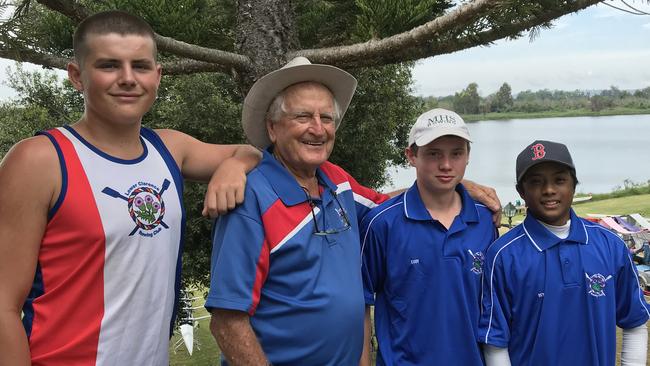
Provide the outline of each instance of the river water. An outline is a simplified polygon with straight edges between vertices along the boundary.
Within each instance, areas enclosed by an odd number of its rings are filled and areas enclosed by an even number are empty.
[[[519,119],[496,121],[482,121],[468,124],[473,143],[471,148],[470,161],[464,177],[495,188],[503,204],[520,198],[515,189],[515,160],[519,152],[534,140],[541,139],[562,142],[568,146],[577,169],[577,176],[580,183],[575,191],[583,193],[609,193],[618,186],[622,186],[625,178],[641,184],[650,180],[650,114],[644,115],[526,119]],[[415,178],[414,168],[400,168],[392,168],[389,173],[392,183],[383,188],[384,191],[411,186]]]

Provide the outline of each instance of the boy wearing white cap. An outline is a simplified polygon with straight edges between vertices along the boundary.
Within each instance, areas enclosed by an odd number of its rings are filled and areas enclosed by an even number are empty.
[[[469,132],[462,118],[454,112],[442,109],[433,109],[421,115],[412,127],[405,152],[410,164],[416,169],[417,179],[410,189],[375,208],[362,220],[361,237],[363,252],[364,295],[367,306],[365,348],[369,351],[370,317],[369,306],[375,306],[374,318],[378,344],[377,365],[434,365],[483,365],[482,356],[476,339],[479,316],[479,298],[485,250],[497,235],[488,209],[471,198],[461,183],[469,160],[470,142]]]

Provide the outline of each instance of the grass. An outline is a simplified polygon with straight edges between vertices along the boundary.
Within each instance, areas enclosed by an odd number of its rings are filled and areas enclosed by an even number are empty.
[[[172,338],[170,344],[170,365],[177,366],[211,366],[220,365],[220,351],[215,340],[210,332],[209,327],[210,319],[206,318],[198,321],[194,329],[194,345],[193,354],[190,356],[187,349],[181,339],[180,333],[175,333]],[[197,317],[208,315],[207,309],[202,308],[194,311],[194,316]],[[201,298],[194,301],[194,306],[202,306],[205,301]],[[174,347],[179,340],[181,342],[178,347]],[[196,294],[201,293],[198,290]]]
[[[170,354],[170,366],[215,366],[220,365],[220,352],[216,343],[209,330],[209,319],[199,321],[199,325],[195,330],[194,335],[200,345],[200,349],[197,349],[197,344],[195,343],[193,354],[191,357],[183,344],[175,352],[173,351],[175,342],[180,338],[180,335],[175,334],[171,341]],[[618,365],[620,361],[620,354],[622,333],[619,328],[617,331],[617,360],[616,364]],[[647,345],[650,350],[650,338]],[[646,365],[650,366],[650,359]],[[647,324],[650,328],[650,323]]]
[[[603,199],[596,201],[588,201],[572,205],[578,216],[585,217],[589,214],[625,215],[624,214],[638,213],[645,217],[650,217],[650,194],[641,194],[643,195],[628,196],[616,198]],[[513,226],[524,220],[524,214],[518,214],[512,218]],[[502,224],[507,225],[507,218],[502,217]]]
[[[645,195],[630,196],[618,198],[600,200],[598,201],[581,203],[574,206],[574,209],[578,215],[584,216],[589,213],[595,213],[616,215],[638,213],[645,217],[650,217],[650,194],[643,194]]]
[[[220,352],[216,343],[209,330],[209,319],[203,319],[198,322],[198,326],[194,330],[194,336],[196,340],[193,355],[190,357],[183,343],[174,352],[174,345],[180,339],[180,334],[174,334],[171,341],[170,352],[170,365],[175,366],[209,366],[220,365]],[[591,202],[589,201],[574,205],[574,209],[579,216],[584,216],[588,213],[609,214],[616,215],[634,213],[639,213],[645,217],[650,217],[650,194],[644,194],[640,195],[605,199]],[[198,316],[207,315],[207,311],[202,308],[195,311],[194,316]],[[523,220],[523,215],[519,215],[513,218],[513,223],[519,222]],[[619,354],[620,354],[621,332],[620,329],[617,334]],[[203,304],[203,300],[201,299],[194,302],[194,306],[199,306]],[[501,231],[507,231],[507,228],[501,227]],[[646,364],[650,366],[650,361]],[[504,225],[507,221],[508,220],[504,220]]]

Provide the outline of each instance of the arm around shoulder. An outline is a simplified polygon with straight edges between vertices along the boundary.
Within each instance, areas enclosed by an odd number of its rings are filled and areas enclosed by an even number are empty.
[[[258,164],[262,157],[262,152],[249,145],[226,145],[205,143],[179,131],[171,130],[157,130],[157,132],[173,156],[184,178],[189,180],[208,183],[204,204],[203,215],[213,217],[224,214],[243,201],[246,178],[246,174]]]
[[[9,151],[0,164],[0,295],[0,360],[1,365],[30,365],[30,357],[27,339],[21,320],[22,305],[30,290],[34,276],[41,242],[47,223],[48,211],[57,198],[61,180],[61,176],[57,153],[47,137],[39,136],[20,141]]]
[[[161,129],[156,131],[174,158],[184,178],[189,180],[201,182],[208,182],[217,168],[228,159],[233,158],[238,163],[236,167],[245,173],[253,169],[261,159],[261,152],[249,145],[212,144],[203,142],[189,135],[175,130],[167,129]],[[234,163],[231,168],[235,167]]]

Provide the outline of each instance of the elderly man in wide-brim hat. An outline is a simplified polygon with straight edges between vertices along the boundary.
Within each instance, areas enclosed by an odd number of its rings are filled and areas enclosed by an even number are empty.
[[[335,135],[356,88],[355,77],[333,66],[312,64],[306,58],[298,57],[280,69],[266,75],[253,85],[244,102],[243,127],[250,142],[265,152],[259,166],[249,174],[244,204],[215,223],[211,286],[206,306],[213,314],[212,330],[227,360],[234,364],[243,364],[348,365],[358,363],[362,351],[364,313],[358,221],[368,210],[388,197],[361,186],[341,168],[327,161],[334,145]]]
[[[264,76],[254,84],[244,101],[242,124],[248,140],[263,151],[263,159],[259,166],[249,173],[244,203],[216,223],[214,232],[210,291],[205,305],[213,314],[211,329],[227,361],[235,364],[340,365],[358,364],[362,352],[364,311],[358,221],[373,207],[389,198],[360,185],[343,169],[327,161],[332,151],[336,132],[349,105],[357,84],[354,76],[334,66],[313,64],[303,57],[297,57],[282,68]],[[490,207],[500,207],[494,190],[474,184],[467,184],[468,191]]]

